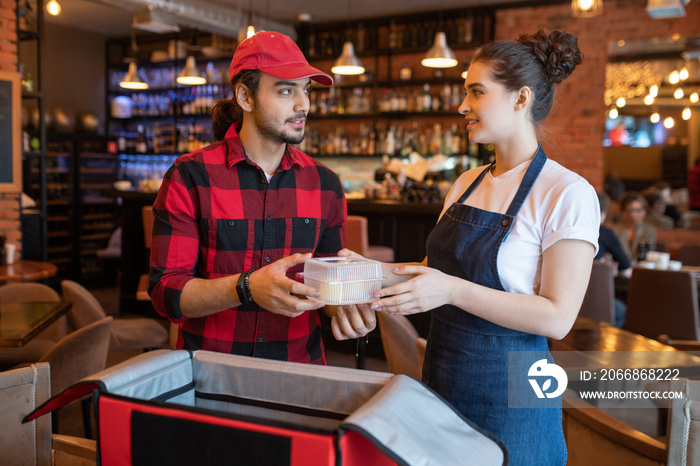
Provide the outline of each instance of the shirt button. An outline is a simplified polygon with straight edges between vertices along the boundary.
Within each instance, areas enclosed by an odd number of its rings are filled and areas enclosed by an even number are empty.
[[[234,226],[235,222],[231,220],[231,221],[228,222],[229,227],[230,226]]]
[[[501,222],[503,226],[507,226],[508,224],[508,220],[504,220]]]
[[[264,338],[263,337],[259,337],[258,340],[258,342],[262,343],[264,340]]]
[[[305,224],[307,224],[311,221],[307,218],[304,220]]]
[[[269,257],[265,257],[265,262],[268,263],[270,262],[270,257],[268,256]]]
[[[266,219],[266,220],[270,221],[268,220],[271,220],[271,216],[267,216]]]

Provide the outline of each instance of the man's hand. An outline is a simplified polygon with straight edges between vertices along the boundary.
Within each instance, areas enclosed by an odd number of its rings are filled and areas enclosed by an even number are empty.
[[[252,298],[259,306],[273,313],[282,315],[292,318],[300,315],[307,311],[322,308],[324,304],[308,299],[303,299],[293,295],[320,297],[320,293],[315,289],[287,277],[286,273],[288,269],[304,262],[313,256],[310,254],[295,254],[283,258],[252,273],[249,278],[249,286]]]
[[[366,335],[376,327],[376,317],[375,312],[371,309],[369,304],[353,304],[355,305],[332,306],[326,306],[326,312],[331,318],[331,327],[334,337],[338,340],[344,340],[358,338]]]

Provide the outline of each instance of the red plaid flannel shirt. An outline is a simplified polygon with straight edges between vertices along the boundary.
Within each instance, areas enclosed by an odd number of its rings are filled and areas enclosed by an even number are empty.
[[[315,256],[335,255],[344,245],[343,225],[346,217],[346,203],[340,181],[332,171],[300,151],[288,146],[279,168],[268,183],[262,170],[245,156],[240,140],[232,126],[222,141],[190,154],[180,156],[166,174],[154,205],[155,220],[152,239],[150,284],[149,291],[155,310],[180,326],[177,348],[198,349],[290,361],[325,364],[318,311],[311,311],[293,319],[269,312],[253,303],[199,318],[186,318],[181,313],[179,305],[181,291],[187,282],[196,277],[210,279],[240,273],[253,268],[259,268],[291,254],[313,252]],[[301,266],[288,274],[300,271]]]

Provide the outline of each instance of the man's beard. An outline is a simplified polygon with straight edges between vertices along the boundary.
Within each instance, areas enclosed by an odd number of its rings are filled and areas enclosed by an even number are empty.
[[[277,128],[274,118],[266,116],[263,112],[255,108],[254,107],[252,114],[257,127],[260,133],[266,138],[277,143],[292,144],[298,144],[302,142],[305,136],[304,130],[291,133]],[[299,116],[295,116],[295,118],[305,118],[303,114]]]

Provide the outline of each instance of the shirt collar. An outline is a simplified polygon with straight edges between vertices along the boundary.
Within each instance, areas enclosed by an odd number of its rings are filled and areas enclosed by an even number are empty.
[[[227,154],[227,167],[230,168],[236,164],[244,160],[252,163],[246,156],[241,142],[236,129],[236,125],[235,123],[230,126],[225,135],[225,140],[228,149]],[[303,165],[299,157],[299,151],[288,144],[287,144],[279,169],[284,170],[290,169],[295,165],[301,166]]]

